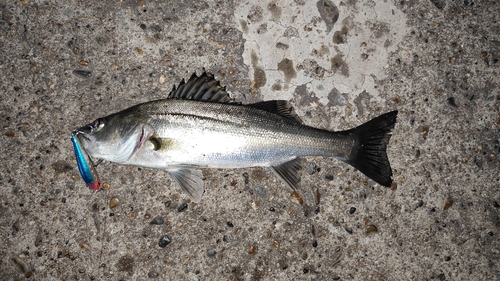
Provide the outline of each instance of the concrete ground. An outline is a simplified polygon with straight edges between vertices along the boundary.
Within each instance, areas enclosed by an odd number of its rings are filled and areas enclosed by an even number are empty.
[[[0,0],[0,109],[2,132],[0,139],[0,280],[439,280],[500,280],[500,5],[498,1],[449,0],[395,1],[349,0],[345,1],[146,1],[68,1]],[[173,85],[203,69],[213,72],[236,100],[245,103],[276,99],[289,100],[302,120],[310,126],[338,131],[351,128],[396,108],[400,112],[388,150],[395,181],[390,188],[380,186],[346,164],[330,158],[307,157],[302,178],[303,199],[291,194],[266,168],[204,170],[206,191],[200,204],[191,203],[164,171],[104,162],[97,167],[106,188],[94,194],[85,186],[78,172],[70,139],[72,129],[114,112],[142,102],[166,97]]]

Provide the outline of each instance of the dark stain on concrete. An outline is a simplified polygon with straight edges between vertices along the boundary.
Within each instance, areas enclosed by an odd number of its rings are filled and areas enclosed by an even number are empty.
[[[254,70],[254,74],[255,88],[260,88],[266,84],[267,80],[265,71],[261,68],[259,67],[255,67]]]
[[[339,53],[340,54],[335,55],[331,60],[331,66],[332,72],[336,73],[340,71],[340,75],[341,74],[346,77],[349,77],[349,70],[347,65],[343,59],[343,55]]]
[[[282,8],[277,5],[277,1],[273,1],[269,3],[267,7],[268,11],[271,12],[272,17],[272,20],[277,21],[280,19],[282,12]]]
[[[332,29],[334,25],[337,21],[339,17],[339,11],[335,4],[332,1],[328,0],[319,0],[316,5],[321,17],[325,23],[327,27],[327,33],[329,33]]]
[[[347,34],[349,30],[348,30],[347,26],[344,25],[341,29],[341,30],[335,32],[332,39],[333,43],[338,44],[345,44],[347,41]]]
[[[336,88],[333,88],[328,95],[328,99],[329,101],[327,105],[328,106],[344,106],[346,103],[346,98],[345,94],[340,93]]]
[[[248,25],[246,21],[241,19],[240,18],[240,22],[239,20],[242,30],[242,32],[246,34],[248,33]]]
[[[117,263],[116,266],[119,272],[127,272],[130,274],[132,274],[134,269],[135,261],[133,257],[129,254],[126,255],[121,257]]]
[[[293,66],[293,61],[286,58],[285,58],[280,62],[278,64],[278,70],[284,73],[285,87],[286,89],[291,81],[291,79],[296,78],[296,72]]]
[[[275,83],[277,84],[273,84],[272,86],[272,90],[275,91],[280,91],[282,88],[281,84]]]
[[[254,72],[253,77],[254,83],[252,84],[252,88],[256,89],[260,88],[266,84],[267,82],[266,74],[265,72],[258,64],[259,59],[255,51],[252,51],[251,56],[251,63],[254,68]]]
[[[368,108],[370,108],[370,102],[371,96],[365,91],[364,91],[358,95],[359,96],[354,99],[354,104],[356,105],[358,112],[358,116],[362,116],[364,114],[364,110]]]

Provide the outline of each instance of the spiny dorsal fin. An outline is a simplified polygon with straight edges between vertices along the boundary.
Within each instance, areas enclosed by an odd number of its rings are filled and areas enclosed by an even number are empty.
[[[186,83],[183,79],[177,88],[174,86],[168,97],[169,98],[191,100],[212,102],[227,103],[233,101],[229,95],[226,91],[224,87],[220,85],[219,81],[215,80],[214,75],[209,75],[205,72],[198,77],[195,73],[191,76]]]
[[[292,106],[290,105],[288,101],[282,100],[271,100],[269,101],[264,101],[252,104],[248,104],[247,106],[255,108],[261,110],[265,111],[282,116],[302,124],[303,123],[301,119],[296,115],[294,113],[292,110]]]

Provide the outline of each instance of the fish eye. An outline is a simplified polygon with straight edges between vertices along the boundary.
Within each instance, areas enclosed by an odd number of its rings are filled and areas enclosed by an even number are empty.
[[[103,118],[99,118],[94,121],[91,126],[92,126],[92,132],[97,132],[101,130],[104,127],[105,123],[105,119]]]

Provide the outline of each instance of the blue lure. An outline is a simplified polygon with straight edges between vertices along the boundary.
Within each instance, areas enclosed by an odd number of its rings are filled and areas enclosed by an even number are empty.
[[[80,173],[83,179],[89,188],[95,191],[100,190],[101,182],[98,176],[94,165],[89,156],[81,145],[77,136],[79,132],[73,132],[71,139],[73,146],[78,167]]]

